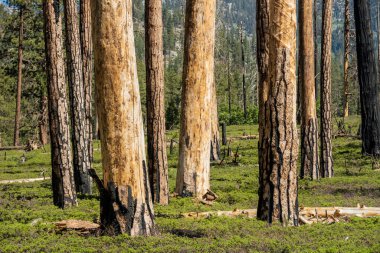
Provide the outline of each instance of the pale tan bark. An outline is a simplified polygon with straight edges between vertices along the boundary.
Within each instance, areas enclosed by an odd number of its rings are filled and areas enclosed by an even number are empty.
[[[74,175],[77,191],[87,194],[91,194],[91,178],[87,171],[91,168],[88,149],[88,142],[86,118],[85,97],[83,81],[83,67],[80,43],[77,4],[76,0],[64,0],[65,21],[67,61],[67,71],[69,88],[72,133],[73,153],[74,171]]]
[[[320,111],[321,115],[320,117],[321,125],[320,130],[321,134],[320,143],[321,141],[320,150],[320,167],[321,177],[328,178],[332,177],[334,172],[333,171],[332,144],[332,124],[331,119],[332,115],[331,108],[331,62],[332,40],[332,0],[323,0],[322,35],[322,39],[321,43],[322,47],[321,66],[321,106]]]
[[[318,122],[316,114],[315,87],[315,75],[314,44],[313,21],[313,0],[304,0],[299,2],[299,29],[300,33],[299,64],[299,82],[301,93],[301,157],[301,178],[309,178],[315,180],[319,178],[318,147],[318,137],[317,126]]]
[[[348,117],[349,115],[349,94],[350,96],[349,89],[349,75],[348,71],[349,69],[350,39],[350,2],[349,0],[345,0],[345,12],[344,33],[344,90],[343,111],[343,117]]]
[[[146,51],[145,55],[146,59],[146,93],[147,119],[148,157],[149,176],[152,195],[154,202],[164,205],[169,204],[168,170],[168,166],[166,150],[165,124],[164,79],[164,66],[163,43],[162,0],[145,0],[145,40]]]
[[[216,0],[188,0],[186,7],[185,38],[185,46],[183,76],[182,93],[181,122],[179,154],[179,165],[177,173],[176,192],[180,195],[201,198],[207,191],[210,187],[210,146],[211,128],[210,105],[212,102],[212,87],[214,80],[214,51]]]
[[[151,197],[146,160],[143,125],[142,112],[138,81],[133,29],[132,10],[132,0],[97,0],[92,2],[93,37],[95,60],[96,105],[99,119],[103,172],[103,185],[101,205],[101,222],[105,229],[106,233],[111,234],[127,233],[133,236],[154,234],[154,215]]]
[[[284,225],[298,225],[297,192],[297,170],[298,148],[298,138],[296,120],[296,62],[295,58],[296,54],[296,0],[275,0],[270,2],[270,17],[269,56],[269,68],[270,84],[269,93],[266,110],[265,141],[267,146],[263,149],[263,164],[264,176],[260,176],[260,184],[262,187],[260,191],[258,217],[271,223],[277,220],[281,221]]]
[[[60,2],[57,0],[44,0],[43,5],[45,32],[45,44],[48,92],[49,120],[51,140],[52,178],[52,184],[54,204],[62,208],[68,207],[73,205],[77,205],[77,200],[75,188],[72,161],[67,100],[65,71],[64,60],[64,55],[62,45],[62,24],[60,12]]]

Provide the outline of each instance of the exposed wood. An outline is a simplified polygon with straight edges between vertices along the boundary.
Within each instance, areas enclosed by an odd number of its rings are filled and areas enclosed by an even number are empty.
[[[376,207],[358,207],[354,208],[348,207],[303,207],[299,209],[300,221],[305,224],[311,224],[315,222],[307,220],[312,217],[319,218],[322,222],[322,218],[327,218],[331,216],[336,217],[359,217],[363,218],[378,217],[380,216],[380,208]],[[232,211],[220,211],[198,212],[192,212],[181,214],[183,218],[199,218],[222,217],[239,217],[256,218],[257,213],[257,209],[248,209],[242,210],[236,209]]]
[[[145,46],[146,50],[145,54],[146,64],[146,96],[147,118],[147,133],[148,167],[151,191],[154,202],[163,205],[167,205],[169,201],[168,170],[168,164],[166,150],[165,121],[164,66],[163,43],[162,0],[145,0]]]
[[[23,179],[7,180],[2,180],[1,179],[0,184],[4,184],[21,183],[26,183],[39,181],[50,180],[50,177],[45,177],[43,178],[37,178]]]
[[[321,44],[322,48],[321,57],[321,64],[320,93],[321,91],[320,100],[320,168],[321,177],[330,178],[334,176],[332,150],[332,121],[331,102],[332,104],[331,95],[331,62],[332,40],[332,0],[324,0],[322,10],[323,10],[322,17],[322,39]]]
[[[80,42],[80,34],[78,18],[78,8],[76,0],[64,0],[64,5],[66,40],[67,77],[68,77],[71,119],[71,126],[73,153],[74,175],[75,183],[77,191],[86,194],[91,194],[92,190],[91,185],[91,178],[88,173],[88,169],[91,167],[88,146],[88,135],[86,120],[85,95],[83,81],[83,66]]]
[[[258,218],[269,223],[279,221],[287,225],[298,225],[298,214],[297,171],[298,149],[298,137],[296,119],[296,29],[296,0],[275,0],[271,1],[270,12],[269,63],[270,88],[266,105],[266,118],[263,142],[262,157],[259,179],[260,185],[259,191]]]
[[[95,77],[96,104],[99,121],[103,174],[103,182],[95,176],[95,181],[101,193],[101,209],[100,220],[105,233],[109,235],[115,235],[123,233],[133,236],[147,236],[155,234],[154,214],[150,188],[148,171],[146,159],[142,112],[137,71],[132,12],[132,0],[113,0],[107,1],[97,0],[92,2],[92,8]]]
[[[371,21],[369,1],[365,0],[354,0],[354,8],[356,31],[356,43],[358,66],[358,71],[360,91],[361,117],[362,152],[366,155],[380,156],[380,91],[378,81],[375,56],[375,51],[371,26]]]
[[[201,0],[188,0],[186,7],[185,38],[185,45],[183,75],[182,91],[181,118],[179,154],[179,165],[177,173],[176,188],[176,193],[182,196],[192,196],[201,199],[210,187],[210,146],[211,128],[210,105],[212,101],[211,95],[212,87],[214,80],[214,51],[215,29],[216,1],[214,0],[207,1]]]
[[[44,0],[43,5],[45,40],[46,63],[47,75],[48,97],[49,118],[51,150],[52,178],[53,200],[55,205],[61,208],[69,207],[77,204],[77,199],[74,180],[74,174],[72,164],[72,157],[70,139],[70,134],[68,112],[66,87],[65,66],[64,61],[62,27],[62,18],[60,14],[60,0]]]

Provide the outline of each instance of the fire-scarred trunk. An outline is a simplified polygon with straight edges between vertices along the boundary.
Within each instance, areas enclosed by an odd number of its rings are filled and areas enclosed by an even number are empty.
[[[62,45],[62,28],[60,10],[60,2],[57,0],[44,0],[43,5],[45,40],[46,63],[47,73],[48,95],[49,121],[50,130],[52,170],[52,184],[54,205],[63,208],[78,204],[76,195],[73,172],[68,113],[67,103],[66,86],[64,59],[64,55]]]
[[[96,103],[99,122],[103,171],[103,182],[97,180],[98,186],[101,190],[101,222],[107,234],[116,234],[125,233],[133,236],[144,235],[150,235],[155,234],[153,206],[150,191],[148,171],[146,160],[142,112],[137,73],[137,69],[134,40],[132,12],[132,0],[97,0],[92,2],[93,35],[95,62]]]

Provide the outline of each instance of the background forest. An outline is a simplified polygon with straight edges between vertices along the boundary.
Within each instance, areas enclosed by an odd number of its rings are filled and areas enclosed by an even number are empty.
[[[217,87],[219,118],[228,124],[257,123],[258,108],[257,103],[257,79],[255,17],[256,9],[254,0],[218,0],[217,7],[216,51],[215,55],[216,67],[215,74]],[[46,95],[46,86],[43,26],[41,0],[31,0],[27,6],[24,19],[24,49],[20,138],[22,143],[38,138],[38,126],[40,115],[43,110],[42,97]],[[18,39],[19,27],[19,13],[17,6],[7,5],[0,3],[0,130],[0,145],[12,145],[14,119],[16,104]],[[182,78],[184,23],[185,0],[163,0],[164,35],[166,115],[167,129],[172,129],[178,126],[181,82]],[[333,31],[332,86],[333,114],[339,117],[342,113],[342,106],[344,94],[343,87],[344,29],[344,0],[335,0],[333,6]],[[133,11],[137,59],[141,96],[145,105],[145,93],[144,18],[144,1],[133,1],[134,5]],[[350,76],[350,110],[351,114],[357,114],[360,109],[356,71],[356,65],[354,23],[352,15],[351,29],[352,33]],[[242,59],[242,51],[244,52],[247,93],[248,117],[244,119],[242,81],[244,69]],[[371,14],[375,32],[377,11],[376,1],[372,1]],[[320,44],[321,18],[319,14],[317,18],[318,40]],[[317,1],[318,13],[322,13],[322,1]],[[377,40],[377,34],[373,37]]]

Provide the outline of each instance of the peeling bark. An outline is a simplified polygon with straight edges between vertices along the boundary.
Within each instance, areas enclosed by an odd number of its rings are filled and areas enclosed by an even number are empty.
[[[164,80],[164,66],[163,43],[162,0],[146,0],[145,5],[145,43],[146,51],[145,55],[146,59],[146,95],[147,117],[148,158],[150,184],[153,201],[165,206],[169,203],[168,170],[168,166],[166,150],[165,123]]]
[[[92,2],[93,37],[95,60],[95,80],[97,112],[99,119],[103,172],[103,182],[96,180],[98,186],[101,190],[101,224],[107,234],[116,234],[125,233],[132,236],[151,235],[155,233],[153,206],[150,191],[148,171],[146,164],[142,111],[139,91],[133,29],[132,10],[132,0],[97,0]]]
[[[181,123],[179,153],[179,165],[177,174],[176,189],[177,194],[184,196],[192,196],[201,199],[210,187],[210,148],[211,128],[210,105],[212,102],[212,88],[214,81],[214,53],[216,0],[207,1],[203,0],[188,0],[186,7],[185,38],[185,45],[183,75],[181,117]]]
[[[74,175],[77,191],[86,194],[91,194],[91,178],[88,173],[90,166],[90,162],[88,148],[88,140],[86,124],[85,96],[83,82],[83,68],[80,44],[79,30],[77,4],[75,0],[64,0],[64,6],[65,18],[67,69],[69,88],[71,119],[72,133],[73,153],[74,171]]]
[[[358,62],[358,71],[360,90],[361,114],[361,118],[362,150],[363,154],[375,156],[380,156],[380,92],[376,68],[375,53],[370,18],[370,9],[369,2],[365,0],[354,0],[354,9],[356,29],[357,54]]]
[[[322,40],[321,45],[322,45],[321,68],[321,79],[320,114],[321,112],[320,119],[321,123],[320,131],[321,135],[320,142],[320,169],[321,177],[326,178],[332,178],[334,173],[333,168],[332,145],[332,123],[331,119],[332,115],[331,108],[331,62],[332,40],[332,0],[324,0],[323,3],[322,36]]]
[[[318,147],[317,139],[318,139],[316,110],[315,93],[315,70],[314,66],[315,62],[314,57],[314,50],[313,18],[313,0],[304,0],[300,2],[299,11],[299,27],[300,31],[299,48],[299,82],[301,94],[300,104],[301,108],[301,163],[300,178],[309,178],[315,180],[319,178]]]
[[[64,61],[64,56],[62,46],[62,24],[60,12],[60,2],[57,0],[44,0],[43,3],[45,41],[48,93],[49,121],[50,128],[51,142],[52,178],[53,199],[55,205],[62,208],[77,205],[77,200],[74,181],[70,140],[69,121],[67,104],[66,83]]]
[[[296,59],[296,0],[275,0],[271,2],[270,11],[271,22],[269,40],[269,81],[270,85],[266,107],[266,119],[264,133],[264,147],[262,151],[262,164],[263,168],[259,178],[260,182],[258,210],[258,218],[267,221],[271,223],[278,220],[285,225],[298,225],[297,169],[298,149],[298,140],[296,120]]]

